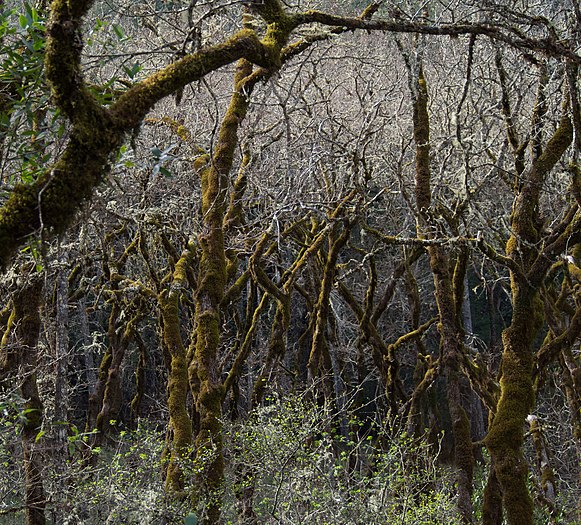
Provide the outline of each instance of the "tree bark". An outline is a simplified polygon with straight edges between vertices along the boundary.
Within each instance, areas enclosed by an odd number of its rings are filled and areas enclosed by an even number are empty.
[[[471,435],[470,422],[461,402],[461,378],[460,365],[463,348],[464,335],[461,323],[461,308],[457,307],[450,259],[442,245],[430,244],[427,248],[435,289],[435,296],[439,314],[440,356],[446,375],[448,393],[447,397],[449,411],[451,416],[454,441],[455,463],[458,470],[458,497],[457,504],[463,523],[473,523],[473,511],[471,499],[473,487],[473,472],[474,460]],[[420,63],[414,93],[413,108],[414,138],[416,146],[416,197],[418,238],[434,238],[438,231],[431,221],[431,209],[430,130],[428,108],[428,93],[426,80]]]
[[[15,338],[19,354],[19,372],[22,378],[20,389],[22,396],[25,401],[24,407],[26,411],[22,432],[22,441],[24,457],[26,521],[26,525],[46,525],[45,512],[46,501],[43,484],[43,462],[36,438],[41,429],[43,418],[43,406],[39,393],[37,383],[37,346],[41,324],[39,309],[42,296],[43,281],[40,275],[35,274],[26,277],[28,280],[14,296],[14,310],[16,322]]]
[[[545,178],[567,149],[572,140],[573,130],[569,117],[565,114],[543,152],[532,164],[519,187],[512,214],[511,227],[512,234],[506,245],[506,253],[511,262],[511,272],[512,319],[510,326],[502,332],[503,349],[500,386],[501,392],[496,411],[485,442],[495,466],[496,476],[502,488],[504,508],[509,525],[533,525],[533,503],[527,485],[528,467],[522,451],[525,421],[535,402],[532,378],[533,370],[533,342],[544,321],[543,305],[539,295],[539,289],[554,256],[568,242],[573,242],[573,234],[566,231],[539,253],[537,246],[541,240],[539,209],[540,191]]]

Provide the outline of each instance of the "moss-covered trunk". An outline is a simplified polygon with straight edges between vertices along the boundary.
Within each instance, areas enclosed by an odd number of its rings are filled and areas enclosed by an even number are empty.
[[[182,462],[190,456],[193,439],[192,423],[187,409],[188,379],[188,366],[186,349],[181,336],[179,310],[181,293],[187,282],[186,269],[190,259],[191,253],[187,248],[177,263],[174,271],[171,285],[158,296],[163,323],[163,334],[164,344],[170,356],[170,361],[168,383],[168,407],[170,419],[170,429],[172,437],[169,447],[169,462],[166,474],[166,490],[170,493],[182,498],[184,487],[183,466]]]
[[[462,311],[457,306],[451,261],[445,248],[438,244],[429,244],[427,248],[430,267],[433,275],[436,302],[439,316],[440,348],[440,358],[446,374],[448,407],[452,421],[455,452],[455,463],[458,470],[457,484],[458,490],[458,508],[464,523],[473,523],[473,512],[471,498],[473,487],[473,471],[474,459],[473,455],[470,422],[461,401],[460,378],[460,364],[463,351],[463,332],[460,316]],[[427,84],[421,66],[417,75],[413,104],[414,139],[416,144],[416,180],[415,189],[417,212],[417,228],[419,237],[428,239],[436,237],[438,231],[432,221],[431,210],[431,174],[429,153],[430,144]]]
[[[220,518],[222,483],[224,478],[224,460],[222,450],[222,405],[224,386],[221,380],[218,359],[221,328],[221,303],[227,285],[226,257],[224,241],[224,223],[229,185],[229,174],[232,168],[234,153],[238,143],[238,127],[245,117],[250,102],[243,90],[243,81],[252,73],[252,66],[247,60],[240,60],[237,65],[234,81],[234,92],[222,123],[218,140],[213,158],[207,160],[208,164],[199,170],[202,188],[202,230],[198,237],[201,253],[196,294],[195,333],[192,340],[196,343],[190,367],[190,382],[200,420],[198,433],[195,439],[197,461],[203,462],[203,473],[198,480],[198,498],[206,500],[206,514],[203,518],[204,522],[210,524],[218,523]]]
[[[528,468],[522,449],[525,420],[535,403],[532,376],[533,372],[533,343],[544,321],[543,305],[539,295],[539,291],[553,258],[571,241],[574,235],[566,229],[539,253],[539,246],[543,246],[542,223],[539,213],[541,189],[547,176],[571,143],[573,133],[571,121],[565,112],[557,128],[541,153],[539,147],[533,151],[533,161],[528,171],[524,172],[515,188],[516,196],[511,218],[511,235],[506,245],[506,254],[510,262],[512,317],[510,326],[502,332],[503,351],[501,364],[500,397],[485,443],[490,453],[503,494],[503,505],[508,523],[512,525],[531,525],[533,521],[533,503],[527,486]]]
[[[202,522],[209,525],[219,523],[224,476],[224,461],[222,449],[222,403],[226,390],[220,376],[218,357],[221,328],[221,305],[226,289],[228,277],[224,236],[226,227],[230,227],[231,217],[227,212],[229,178],[238,142],[239,125],[244,121],[250,102],[250,94],[257,81],[270,79],[280,65],[280,53],[293,28],[278,0],[268,0],[255,7],[267,23],[267,30],[261,46],[258,63],[263,59],[262,52],[266,53],[266,69],[258,70],[254,75],[252,63],[243,58],[237,62],[234,78],[234,90],[228,107],[222,121],[214,154],[211,158],[198,159],[197,166],[201,178],[202,194],[202,228],[198,237],[201,253],[195,301],[195,332],[192,337],[193,351],[189,371],[190,382],[199,418],[199,429],[195,439],[196,459],[204,466],[198,479],[196,500],[205,499],[206,509]],[[234,200],[241,189],[234,187]]]
[[[46,500],[43,485],[43,461],[36,438],[41,429],[43,417],[43,405],[39,395],[37,383],[37,346],[41,324],[39,309],[42,296],[43,281],[39,275],[28,276],[29,281],[14,295],[15,333],[15,343],[19,349],[18,354],[19,371],[22,376],[22,381],[20,387],[22,397],[25,401],[24,407],[26,417],[23,425],[22,434],[25,480],[25,501],[26,525],[42,525],[46,524],[45,513]]]
[[[100,370],[100,382],[105,377],[105,383],[99,387],[98,392],[102,394],[102,400],[99,412],[96,417],[95,426],[98,432],[97,436],[101,439],[106,438],[111,431],[111,427],[118,418],[121,412],[123,394],[122,389],[123,374],[122,365],[130,342],[133,339],[137,324],[141,316],[139,312],[129,320],[119,336],[115,333],[112,340],[110,340],[106,355],[103,361],[102,365],[105,369]],[[98,397],[94,402],[99,402]]]
[[[502,503],[502,489],[496,475],[493,461],[491,461],[489,468],[489,472],[483,495],[482,512],[483,525],[502,525],[503,520]]]
[[[203,474],[198,478],[200,497],[206,498],[207,512],[204,523],[219,523],[221,493],[224,474],[224,463],[222,451],[222,427],[221,423],[223,388],[219,375],[218,353],[221,327],[220,306],[226,283],[226,260],[222,227],[224,207],[224,196],[227,188],[222,175],[210,166],[202,172],[203,207],[203,231],[199,236],[201,251],[200,269],[198,287],[196,294],[196,306],[195,349],[190,374],[195,379],[189,382],[194,385],[194,395],[200,419],[199,430],[195,440],[197,461],[203,462]]]
[[[528,467],[522,451],[522,446],[524,439],[524,423],[534,404],[534,398],[532,380],[532,346],[534,338],[542,323],[542,312],[538,293],[525,283],[513,284],[513,315],[511,325],[502,334],[503,346],[501,388],[501,395],[493,421],[486,439],[486,444],[494,463],[496,476],[502,488],[504,508],[509,524],[532,525],[533,503],[527,487]]]
[[[98,431],[93,437],[94,443],[98,443],[107,438],[111,430],[111,422],[117,420],[121,411],[122,399],[122,366],[127,349],[135,334],[136,327],[143,314],[140,309],[143,305],[139,296],[129,304],[124,300],[119,283],[122,279],[121,273],[129,256],[135,249],[138,239],[134,238],[123,252],[116,260],[112,261],[107,257],[103,266],[104,273],[110,284],[109,290],[111,307],[108,323],[107,336],[107,347],[100,364],[97,381],[89,397],[86,425],[86,432]]]

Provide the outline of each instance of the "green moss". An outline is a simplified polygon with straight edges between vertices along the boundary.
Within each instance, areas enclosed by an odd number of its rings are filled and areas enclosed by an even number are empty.
[[[210,379],[209,371],[206,366],[212,364],[220,341],[219,318],[219,313],[215,310],[204,310],[203,312],[199,312],[196,318],[197,323],[196,332],[196,352],[195,356],[198,363],[206,365],[200,372],[200,381],[203,382]]]
[[[573,248],[572,251],[572,255],[574,259],[577,266],[581,266],[581,243],[577,243]]]
[[[243,29],[221,44],[203,49],[196,53],[185,57],[173,63],[142,81],[136,84],[118,99],[111,107],[111,113],[120,126],[131,129],[139,125],[149,110],[162,98],[169,96],[192,82],[198,80],[210,72],[216,70],[241,58],[245,57],[252,62],[265,67],[271,67],[271,58],[253,30]]]
[[[202,170],[206,168],[210,160],[210,155],[208,154],[204,154],[199,156],[194,160],[193,169],[200,175],[202,174]]]
[[[266,34],[262,41],[263,44],[267,52],[273,68],[281,68],[281,51],[290,34],[289,30],[284,22],[276,22],[268,25]]]
[[[524,340],[527,336],[517,331],[513,325],[503,333],[504,350],[502,364],[501,395],[493,421],[485,442],[494,461],[497,477],[502,487],[504,506],[509,524],[528,525],[532,523],[532,515],[533,503],[527,488],[527,465],[521,450],[524,438],[523,429],[524,422],[534,403],[534,397],[532,381],[532,357],[528,348],[528,342]],[[520,351],[514,351],[513,347]]]
[[[288,18],[280,1],[278,0],[261,0],[258,2],[251,2],[249,6],[251,9],[257,13],[269,24],[276,22],[284,18]]]
[[[77,42],[81,20],[90,2],[69,2],[59,0],[54,2],[47,37],[46,71],[55,102],[71,119],[73,126],[71,141],[62,157],[52,170],[48,171],[32,186],[17,186],[0,212],[0,266],[5,267],[17,249],[28,236],[35,233],[43,226],[52,233],[61,233],[71,223],[78,208],[101,180],[111,154],[120,146],[125,133],[138,127],[148,111],[160,100],[210,72],[243,57],[265,68],[275,67],[279,62],[280,47],[293,26],[283,12],[277,13],[263,44],[251,29],[242,30],[223,43],[187,56],[156,73],[129,89],[107,110],[99,106],[84,85],[80,70],[80,47]],[[239,108],[230,112],[225,120],[235,127],[236,121],[244,118],[244,111]],[[207,205],[217,196],[210,191],[205,197]],[[220,153],[218,161],[228,163],[230,156]]]
[[[487,445],[494,448],[508,446],[517,449],[522,445],[524,437],[522,430],[523,424],[534,403],[534,396],[531,377],[532,365],[532,360],[526,356],[520,357],[508,350],[503,354],[501,386],[501,395],[498,405],[498,410],[486,440]]]
[[[5,266],[17,248],[28,236],[39,231],[43,226],[47,233],[59,233],[65,230],[72,222],[81,203],[90,197],[93,189],[102,179],[104,168],[107,164],[109,154],[120,142],[120,136],[113,133],[104,138],[99,136],[93,123],[93,142],[78,129],[74,129],[69,143],[63,155],[54,167],[45,173],[32,185],[17,185],[0,211],[0,266]]]
[[[494,467],[491,463],[489,475],[484,489],[482,513],[483,525],[502,525],[502,490],[494,469]]]
[[[7,322],[6,328],[2,337],[0,344],[0,348],[4,348],[8,344],[9,338],[11,334],[12,329],[16,320],[16,313],[14,308],[12,308],[10,315]]]
[[[223,223],[223,229],[227,232],[238,225],[242,221],[243,211],[243,198],[246,191],[248,179],[247,174],[247,169],[251,161],[251,157],[249,153],[245,152],[242,157],[238,175],[231,192],[229,205]],[[230,260],[234,257],[234,253],[229,255]]]
[[[181,338],[179,316],[179,294],[175,291],[169,292],[165,290],[159,297],[163,320],[164,341],[171,355],[171,363],[168,382],[168,408],[170,415],[170,422],[173,435],[170,453],[170,459],[166,475],[166,490],[179,495],[182,491],[184,486],[183,474],[180,463],[181,459],[189,454],[193,439],[192,424],[187,410],[188,376],[188,365],[186,355],[186,351]]]
[[[238,260],[236,254],[232,253],[230,257],[227,258],[226,271],[226,275],[227,281],[231,281],[236,275],[238,267]]]
[[[110,347],[108,347],[101,361],[99,369],[99,380],[106,380],[110,366],[111,366],[113,356]]]
[[[224,391],[222,383],[218,381],[216,356],[220,340],[219,321],[219,312],[212,308],[205,308],[198,302],[196,337],[196,348],[194,357],[195,365],[194,369],[196,374],[195,383],[198,389],[195,395],[197,409],[200,417],[199,430],[196,439],[196,457],[204,466],[203,475],[200,476],[197,489],[193,496],[195,505],[200,497],[211,495],[211,502],[208,507],[208,516],[207,523],[218,523],[220,514],[221,500],[216,495],[221,492],[224,475],[224,462],[222,452],[222,425],[221,420]]]
[[[511,272],[512,317],[511,324],[502,334],[503,346],[501,388],[501,393],[496,412],[485,441],[494,463],[497,478],[502,488],[504,506],[509,524],[530,525],[533,518],[533,503],[527,488],[527,466],[521,450],[524,439],[523,425],[535,403],[532,377],[533,353],[533,342],[544,321],[544,307],[537,287],[546,274],[533,274],[531,269],[538,257],[538,243],[541,233],[538,206],[540,190],[546,176],[563,154],[572,140],[572,126],[568,117],[564,115],[558,128],[540,156],[533,164],[521,192],[517,197],[511,218],[512,234],[506,245],[506,254],[522,268],[522,273],[527,277],[515,272]]]
[[[414,138],[416,146],[416,202],[419,213],[425,217],[431,202],[430,166],[429,155],[430,147],[428,103],[428,99],[427,84],[422,72],[417,85],[417,92],[413,106]]]
[[[452,411],[454,415],[453,427],[455,442],[455,458],[456,466],[467,473],[471,484],[473,473],[474,462],[470,423],[465,410],[461,406],[457,406]]]
[[[557,129],[545,147],[542,154],[535,164],[534,169],[540,172],[544,175],[552,169],[562,156],[571,143],[573,138],[573,125],[566,111],[565,112]]]

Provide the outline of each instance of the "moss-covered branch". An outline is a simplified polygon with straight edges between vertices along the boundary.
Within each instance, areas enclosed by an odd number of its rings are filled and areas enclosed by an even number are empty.
[[[371,31],[381,31],[393,33],[411,33],[415,34],[456,36],[465,35],[482,35],[516,48],[521,50],[538,52],[552,56],[568,59],[577,64],[581,64],[581,56],[570,49],[563,43],[549,36],[540,38],[528,37],[522,32],[509,26],[495,25],[483,23],[466,23],[432,24],[419,21],[409,21],[398,19],[384,19],[366,20],[361,18],[335,15],[314,10],[310,10],[294,16],[294,22],[297,26],[312,23],[317,23],[334,27],[343,27],[353,31],[360,29]]]
[[[317,374],[320,370],[321,366],[321,358],[324,353],[324,347],[326,347],[326,331],[330,307],[330,297],[331,291],[334,285],[337,268],[337,262],[340,251],[346,243],[350,235],[351,225],[347,222],[343,225],[336,223],[329,233],[329,248],[325,264],[321,285],[317,302],[315,306],[315,325],[311,349],[308,366],[312,379],[316,378]]]
[[[264,294],[260,302],[255,308],[249,328],[245,331],[244,338],[237,355],[224,382],[224,395],[231,388],[233,384],[238,378],[241,372],[243,366],[252,348],[252,343],[257,330],[259,326],[260,317],[269,303],[269,294]]]
[[[163,323],[163,341],[171,357],[168,384],[168,407],[170,418],[172,437],[169,463],[166,475],[166,490],[174,494],[182,495],[184,488],[184,478],[180,461],[190,453],[193,442],[193,435],[192,424],[187,408],[186,401],[189,388],[188,377],[188,365],[186,349],[181,334],[179,306],[180,297],[187,282],[187,266],[191,263],[192,253],[187,248],[176,263],[171,285],[159,294],[159,301]]]
[[[51,8],[51,16],[47,36],[46,71],[55,102],[71,120],[73,125],[70,140],[63,154],[55,164],[30,185],[17,185],[0,210],[0,267],[5,268],[17,250],[29,236],[41,232],[45,234],[60,234],[71,224],[79,208],[92,194],[93,190],[101,181],[111,156],[121,144],[126,133],[137,127],[156,103],[185,85],[201,78],[211,72],[244,57],[268,69],[274,64],[270,49],[250,30],[243,30],[222,43],[188,56],[153,74],[127,91],[108,109],[98,105],[85,86],[80,65],[82,42],[80,31],[83,16],[92,2],[71,3],[64,0],[55,0]]]
[[[103,111],[89,92],[82,78],[81,65],[81,55],[83,47],[81,33],[83,18],[94,2],[89,0],[75,2],[64,0],[53,0],[50,9],[50,16],[47,27],[46,51],[45,56],[45,71],[54,102],[74,123],[81,123],[91,113]]]
[[[457,506],[464,523],[471,523],[473,514],[471,498],[472,490],[474,460],[472,446],[470,422],[461,401],[462,397],[460,364],[464,353],[463,342],[463,331],[455,295],[452,265],[449,254],[441,245],[436,244],[427,246],[430,268],[433,275],[436,302],[439,316],[438,329],[440,333],[440,359],[446,373],[448,406],[452,420],[455,462],[458,470],[457,477],[458,493]],[[436,237],[439,226],[432,220],[431,205],[430,127],[427,82],[420,62],[417,73],[409,68],[413,108],[413,127],[415,147],[415,195],[417,214],[417,230],[419,238],[432,239]]]

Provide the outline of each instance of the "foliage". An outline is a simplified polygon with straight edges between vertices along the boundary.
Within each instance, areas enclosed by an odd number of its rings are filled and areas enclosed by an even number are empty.
[[[62,135],[64,130],[62,121],[58,122],[58,112],[53,109],[50,104],[48,91],[43,81],[43,58],[45,43],[45,20],[43,14],[29,3],[24,3],[22,10],[12,9],[3,9],[0,13],[0,82],[1,92],[0,101],[0,134],[5,151],[1,151],[12,164],[10,175],[4,181],[12,184],[20,181],[28,183],[34,181],[40,172],[52,158],[51,149],[47,147],[56,131]],[[27,140],[16,140],[17,136]]]
[[[358,438],[355,431],[349,439],[328,430],[338,416],[328,407],[318,407],[301,397],[290,397],[284,400],[271,398],[268,405],[253,412],[247,422],[227,425],[226,454],[231,460],[224,489],[225,494],[224,519],[227,524],[236,523],[242,489],[253,486],[256,517],[261,524],[358,524],[412,523],[417,524],[458,523],[450,486],[450,471],[437,465],[437,449],[420,440],[414,440],[395,430],[383,430],[375,425]],[[74,434],[68,440],[76,446],[62,473],[63,479],[45,479],[48,486],[64,483],[66,492],[57,498],[64,516],[62,525],[133,524],[161,525],[192,523],[204,513],[203,501],[196,514],[186,512],[187,503],[168,498],[164,491],[162,472],[165,467],[163,434],[140,426],[136,431],[122,431],[114,442],[100,447],[90,446],[88,435]],[[13,470],[15,457],[3,448],[0,469],[3,475]],[[204,465],[183,460],[183,466],[191,481]],[[8,504],[19,506],[20,493],[12,502],[3,497],[3,512]],[[14,441],[3,432],[2,446],[7,446]],[[354,417],[349,423],[360,431],[362,426]],[[374,442],[383,442],[382,452],[377,452]],[[5,480],[0,485],[2,491],[7,489]]]
[[[362,431],[363,424],[353,415],[348,422],[352,431],[342,435],[335,427],[342,416],[328,406],[319,407],[302,396],[289,396],[282,399],[276,397],[268,400],[267,405],[254,411],[247,422],[228,426],[229,450],[236,453],[230,459],[231,468],[226,484],[240,494],[250,485],[254,490],[254,509],[258,523],[351,524],[419,523],[458,523],[452,494],[449,490],[450,472],[437,465],[437,450],[422,440],[412,439],[400,430],[388,429],[373,423],[366,431]],[[235,524],[236,503],[230,494],[224,513]]]

